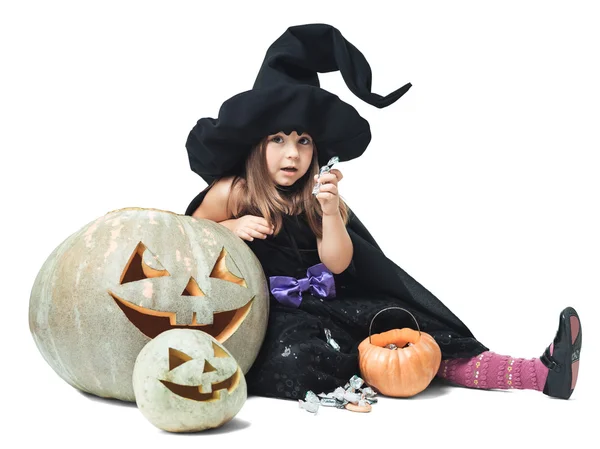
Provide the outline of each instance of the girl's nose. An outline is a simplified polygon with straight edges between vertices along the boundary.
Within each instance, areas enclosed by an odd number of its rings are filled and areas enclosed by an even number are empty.
[[[299,155],[299,149],[298,149],[296,144],[294,143],[289,143],[286,147],[286,153],[287,157],[292,157],[297,158]]]

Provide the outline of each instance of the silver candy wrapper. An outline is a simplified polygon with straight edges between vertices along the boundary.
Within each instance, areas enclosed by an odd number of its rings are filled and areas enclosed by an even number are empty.
[[[312,391],[308,391],[305,397],[305,401],[299,400],[299,407],[316,414],[320,405],[328,407],[332,407],[345,409],[345,405],[349,403],[364,407],[367,404],[373,404],[377,402],[376,393],[371,387],[365,386],[363,389],[364,381],[359,376],[354,375],[345,386],[336,388],[333,392],[316,394]]]
[[[350,379],[349,383],[352,388],[356,390],[357,389],[359,389],[363,384],[364,383],[363,379],[362,379],[356,375],[355,375]]]
[[[368,397],[375,397],[376,394],[374,390],[370,387],[365,387],[367,388],[362,389],[362,392]]]
[[[344,400],[348,402],[353,402],[351,403],[357,404],[361,399],[361,395],[358,393],[347,391],[346,391],[344,395]]]
[[[334,164],[339,163],[339,157],[335,156],[328,161],[327,165],[324,166],[320,168],[319,175],[319,179],[324,173],[328,173],[331,169]],[[312,193],[313,195],[317,195],[319,192],[321,184],[320,182],[317,182],[314,187]]]
[[[320,405],[332,407],[336,407],[338,405],[338,401],[334,398],[322,398],[320,401]]]
[[[328,344],[333,347],[336,351],[340,351],[340,347],[338,343],[331,337],[331,332],[329,329],[325,328],[324,330],[326,338]]]
[[[305,400],[312,403],[319,403],[320,401],[317,395],[311,391],[308,391],[306,395]]]
[[[299,400],[299,407],[316,414],[318,412],[319,404],[320,403],[305,402],[301,400]]]
[[[344,388],[340,387],[338,387],[333,393],[335,399],[341,402],[345,401],[344,400],[344,396],[346,391]]]
[[[299,407],[313,413],[317,413],[319,406],[321,403],[320,399],[313,392],[309,390],[305,397],[305,401],[299,400]]]
[[[393,343],[390,343],[383,347],[387,349],[393,350],[402,349]],[[412,346],[412,344],[413,343],[409,342],[405,345],[405,347]]]

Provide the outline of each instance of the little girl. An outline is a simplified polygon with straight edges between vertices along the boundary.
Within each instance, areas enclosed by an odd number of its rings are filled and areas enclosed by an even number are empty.
[[[193,213],[194,217],[210,219],[220,223],[245,240],[259,259],[271,284],[272,304],[265,342],[247,378],[249,394],[295,399],[303,398],[306,391],[330,391],[345,384],[354,374],[358,374],[357,346],[368,334],[369,321],[379,310],[394,306],[405,308],[415,315],[421,329],[434,337],[442,349],[443,359],[438,375],[456,384],[474,388],[533,389],[555,397],[568,398],[576,385],[578,367],[578,349],[581,345],[581,328],[577,312],[569,307],[561,313],[558,332],[554,341],[540,358],[524,359],[500,355],[489,351],[467,331],[462,335],[445,323],[429,315],[427,310],[416,309],[401,298],[365,290],[352,274],[353,244],[346,228],[350,211],[339,196],[338,184],[342,177],[340,170],[334,169],[319,178],[315,144],[309,134],[294,132],[288,135],[281,131],[264,139],[251,151],[242,174],[219,179],[207,191],[203,200]],[[333,276],[335,295],[321,296],[307,292],[295,298],[287,296],[275,297],[278,276],[306,277],[307,269]],[[412,326],[398,314],[386,318],[381,315],[383,329]],[[311,192],[316,181],[322,185],[314,198]],[[339,346],[339,350],[327,342],[330,335]]]
[[[438,375],[455,384],[482,389],[534,389],[556,398],[569,398],[577,381],[582,334],[580,319],[571,306],[562,310],[555,339],[540,358],[523,359],[496,354],[479,342],[461,320],[436,297],[385,256],[369,232],[338,195],[342,173],[336,168],[320,175],[319,167],[327,164],[334,155],[342,162],[361,156],[371,139],[369,123],[351,106],[319,87],[317,73],[340,70],[349,89],[365,102],[381,108],[391,105],[410,89],[410,83],[385,97],[371,92],[371,70],[364,56],[335,29],[325,23],[290,27],[268,50],[253,89],[230,98],[221,107],[218,119],[201,118],[189,134],[186,146],[192,169],[209,184],[189,205],[185,214],[216,221],[246,241],[259,260],[269,282],[271,307],[265,341],[246,378],[250,394],[282,398],[301,399],[309,389],[317,393],[331,391],[359,373],[357,345],[368,336],[372,317],[387,307],[401,307],[413,314],[421,330],[431,335],[441,347],[442,361]],[[415,325],[410,315],[393,309],[375,322],[371,333]],[[313,195],[315,183],[320,185]]]

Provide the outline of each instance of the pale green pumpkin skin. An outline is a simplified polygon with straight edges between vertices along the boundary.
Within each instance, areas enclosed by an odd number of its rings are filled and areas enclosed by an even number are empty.
[[[29,319],[30,329],[38,348],[51,367],[67,382],[78,389],[100,396],[135,402],[132,384],[132,374],[135,360],[140,351],[151,339],[130,321],[111,293],[134,306],[164,314],[176,312],[176,325],[190,325],[194,314],[198,324],[212,323],[212,314],[244,307],[252,300],[246,315],[237,328],[221,343],[231,352],[244,373],[248,371],[257,355],[265,335],[269,308],[268,286],[260,262],[244,242],[223,226],[210,221],[153,209],[129,208],[111,212],[90,223],[69,237],[53,251],[41,268],[35,280],[30,297]],[[121,283],[121,278],[140,241],[147,249],[143,259],[157,270],[164,269],[169,275]],[[246,286],[209,276],[224,248],[227,254],[224,259],[227,270],[234,276],[244,279]],[[182,295],[192,276],[205,296]]]
[[[133,373],[133,385],[138,409],[152,424],[161,429],[172,432],[193,432],[219,427],[232,419],[243,406],[247,398],[247,387],[245,379],[235,359],[214,338],[203,332],[178,329],[173,329],[162,333],[149,342],[140,352],[136,360]],[[189,361],[170,369],[169,356],[171,350],[176,350],[190,357]],[[213,390],[213,384],[230,381],[229,388]],[[188,391],[204,393],[202,398],[189,398]],[[165,383],[185,388],[168,388]],[[213,345],[219,346],[216,352]]]

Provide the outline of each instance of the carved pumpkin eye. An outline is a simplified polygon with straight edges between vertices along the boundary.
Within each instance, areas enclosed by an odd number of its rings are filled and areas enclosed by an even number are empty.
[[[193,360],[190,356],[178,350],[173,348],[169,348],[169,371],[170,371],[183,364],[188,361]]]
[[[169,372],[181,365],[191,360],[193,358],[183,352],[173,348],[169,348]],[[213,343],[213,349],[216,357],[228,357],[224,350]],[[203,373],[212,372],[217,370],[206,359],[205,361]]]
[[[247,285],[245,279],[238,277],[232,273],[227,267],[226,260],[234,266],[236,265],[230,257],[229,258],[227,252],[224,247],[223,247],[210,275],[211,278],[216,278],[235,283],[239,285],[247,288]]]
[[[230,356],[220,347],[213,342],[212,344],[214,353],[214,357],[219,358],[226,358]]]
[[[171,276],[168,272],[160,263],[157,256],[156,256],[141,242],[139,242],[129,259],[121,276],[120,284],[124,284],[129,282],[133,282],[145,279],[166,276]]]
[[[205,402],[217,401],[221,399],[221,391],[224,390],[231,394],[238,386],[242,375],[239,366],[234,374],[223,380],[212,382],[210,392],[203,392],[202,385],[196,386],[181,385],[170,381],[160,380],[160,382],[172,392],[179,396],[196,401]],[[169,348],[169,371],[171,371],[187,362],[191,361],[192,357],[179,350],[173,348]],[[215,358],[225,358],[230,356],[224,350],[213,342],[212,345]],[[204,364],[203,374],[218,371],[206,358]]]

